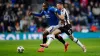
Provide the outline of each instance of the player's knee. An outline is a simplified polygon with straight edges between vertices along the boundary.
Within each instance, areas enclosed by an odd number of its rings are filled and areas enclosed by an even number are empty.
[[[57,35],[61,33],[62,32],[58,29],[57,29],[50,34],[52,34]]]
[[[47,37],[54,39],[55,39],[55,35],[51,34],[50,33]]]
[[[69,36],[72,41],[74,40],[74,39],[72,35]]]
[[[44,31],[43,33],[43,37],[45,35],[47,35],[50,33],[48,31]]]
[[[43,38],[46,38],[49,33],[46,31],[44,32],[43,33]]]
[[[55,38],[59,39],[63,38],[58,34],[54,36],[56,37]]]
[[[54,31],[50,34],[56,35],[56,31]]]
[[[54,35],[56,36],[54,37],[58,39],[58,35]]]

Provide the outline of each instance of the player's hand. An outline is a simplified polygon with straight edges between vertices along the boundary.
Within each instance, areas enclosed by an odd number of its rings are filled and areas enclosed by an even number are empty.
[[[29,12],[29,16],[30,16],[34,13],[31,12]]]

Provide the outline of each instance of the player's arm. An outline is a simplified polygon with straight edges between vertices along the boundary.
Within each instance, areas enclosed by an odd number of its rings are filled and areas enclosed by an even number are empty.
[[[51,9],[53,10],[56,15],[57,15],[60,20],[64,20],[65,16],[64,18],[64,15],[61,15],[61,11],[56,8]]]
[[[60,11],[57,11],[56,14],[59,18],[60,20],[64,20],[65,16],[64,18],[64,15],[61,15]]]
[[[42,17],[44,14],[42,10],[41,13],[32,13],[30,14],[38,17]]]

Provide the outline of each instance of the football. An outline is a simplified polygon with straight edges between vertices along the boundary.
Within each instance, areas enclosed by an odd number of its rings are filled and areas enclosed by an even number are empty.
[[[24,51],[24,47],[22,46],[18,46],[17,49],[18,54],[19,53],[23,53]]]

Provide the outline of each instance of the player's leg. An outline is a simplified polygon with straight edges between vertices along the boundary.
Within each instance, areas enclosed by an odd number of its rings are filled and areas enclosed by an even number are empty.
[[[50,27],[46,29],[46,33],[47,32],[50,34],[56,29],[59,27],[58,25],[56,26],[50,26]],[[48,45],[53,39],[50,38],[50,40],[48,40]],[[45,39],[45,37],[48,35],[43,35],[44,37],[44,41]],[[53,38],[54,38],[56,37],[52,35]],[[49,34],[48,37],[50,37],[50,36]],[[45,44],[45,43],[46,42],[42,43]],[[42,46],[42,45],[43,44],[39,45]]]
[[[64,46],[65,50],[64,48],[65,53],[68,49],[69,42],[68,44],[68,42],[64,42],[66,41],[59,35],[55,35],[55,38],[59,40]]]
[[[43,33],[43,43],[44,45],[47,41],[47,36],[49,33],[46,29]]]
[[[47,40],[47,35],[55,29],[53,28],[55,27],[51,26],[50,27],[46,29],[43,33],[43,44],[45,44],[46,44]],[[44,48],[46,48],[42,46],[42,44],[40,44],[41,48],[37,51],[40,52],[44,52]]]
[[[86,51],[86,49],[84,45],[76,38],[72,35],[72,29],[71,28],[65,32],[67,33],[65,34],[68,34],[70,39],[77,44],[82,48],[85,53]]]
[[[55,30],[51,33],[53,34],[48,35],[49,38],[46,44],[42,44],[41,46],[46,47],[48,47],[52,41],[55,37],[61,42],[64,44],[65,48],[65,53],[67,51],[69,43],[68,45],[67,41],[65,44],[65,42],[61,36],[59,36],[57,35],[61,33],[62,32],[58,29]]]
[[[55,34],[55,38],[57,38],[60,42],[64,44],[65,49],[65,53],[67,51],[69,43],[67,42],[65,42],[65,41],[59,34],[64,32],[64,27],[61,27],[57,29],[59,32],[58,34]]]
[[[48,47],[52,41],[53,40],[55,39],[55,35],[60,33],[61,32],[57,29],[52,32],[52,33],[48,35],[49,38],[46,44],[41,44],[41,46],[43,46]]]
[[[50,34],[48,36],[49,38],[46,44],[41,44],[42,47],[48,47],[52,41],[53,40],[55,39],[55,34],[59,33],[60,31],[56,29],[57,30],[55,30]]]
[[[43,33],[43,43],[44,45],[47,41],[47,35],[51,33],[54,29],[54,26],[51,26],[47,28]]]
[[[51,33],[52,37],[53,37],[53,35],[56,35],[54,37],[59,40],[61,43],[65,44],[65,42],[61,36],[58,35],[61,33],[61,30],[57,28],[61,27],[61,25],[52,26],[47,29],[48,32]],[[51,43],[52,39],[50,38],[50,40],[48,42],[50,41]],[[48,37],[50,37],[50,35]],[[50,40],[51,40],[51,41]]]
[[[58,36],[56,36],[62,32],[58,29],[55,29],[52,33],[48,35],[49,38],[46,44],[49,46],[53,39],[54,41],[55,38],[55,34],[57,39],[58,39]]]
[[[62,39],[62,35],[61,37],[58,33],[58,35],[55,35],[55,38],[59,40],[61,43],[65,45],[65,42],[63,38]]]
[[[76,38],[72,35],[70,35],[70,39],[80,46],[83,50],[85,53],[86,51],[86,47]]]
[[[47,36],[49,33],[49,32],[45,30],[43,33],[43,43],[44,45],[47,41]],[[44,52],[44,48],[46,47],[42,47],[38,49],[38,52]]]

